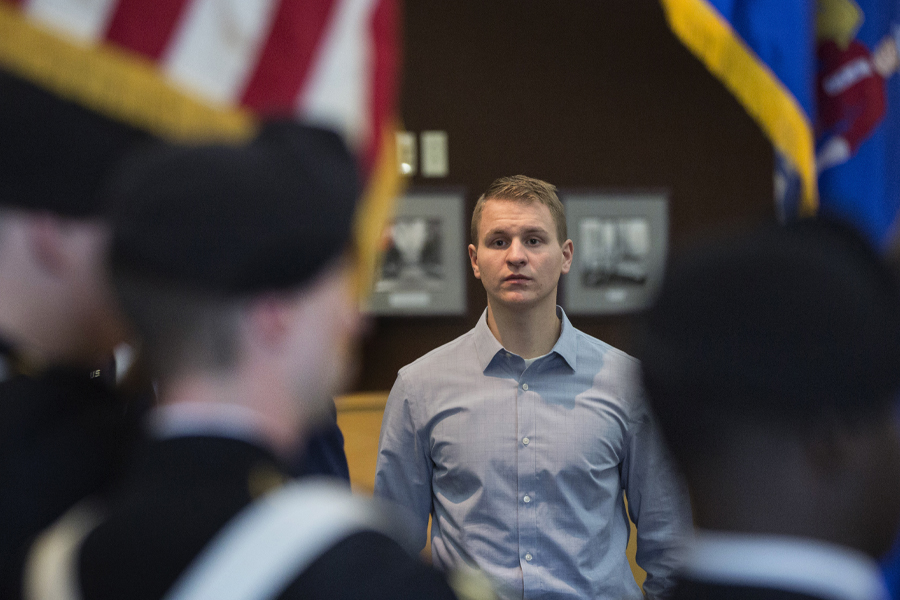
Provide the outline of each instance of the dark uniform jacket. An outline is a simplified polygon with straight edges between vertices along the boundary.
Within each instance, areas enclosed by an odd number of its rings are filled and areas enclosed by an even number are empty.
[[[34,377],[15,372],[15,358],[7,345],[0,348],[0,359],[8,368],[5,379],[0,382],[0,597],[12,597],[19,578],[22,559],[33,537],[85,497],[104,492],[119,475],[128,459],[137,430],[140,417],[137,407],[125,403],[96,372],[54,367]]]
[[[338,425],[335,405],[332,402],[330,419],[312,434],[301,455],[296,458],[295,464],[289,465],[291,474],[298,477],[310,475],[321,475],[335,478],[343,481],[349,485],[350,481],[349,467],[344,448],[344,436]]]
[[[268,451],[246,442],[228,438],[193,436],[150,441],[119,491],[113,495],[105,520],[85,538],[78,559],[83,600],[161,599],[201,551],[227,523],[256,498],[283,482],[286,471]],[[285,599],[450,599],[454,597],[443,577],[408,554],[398,544],[380,533],[366,532],[350,535],[319,557],[277,597]]]
[[[691,580],[679,580],[667,600],[827,600],[821,597],[779,589],[774,587],[759,587],[730,585],[719,583],[700,582]]]

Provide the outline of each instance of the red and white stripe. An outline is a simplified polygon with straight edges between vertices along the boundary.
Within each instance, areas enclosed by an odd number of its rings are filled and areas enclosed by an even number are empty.
[[[186,7],[176,33],[172,38],[162,58],[162,68],[173,81],[216,104],[233,105],[238,103],[249,79],[257,64],[260,51],[269,35],[273,14],[276,8],[277,0],[195,0]]]
[[[300,115],[322,125],[341,130],[350,144],[355,147],[364,147],[372,130],[371,116],[366,107],[371,103],[371,83],[372,71],[369,59],[372,54],[372,41],[368,33],[368,26],[377,0],[345,0],[340,2],[319,47],[316,61],[306,85],[298,97],[297,108]]]
[[[94,42],[101,38],[107,27],[108,22],[117,2],[116,0],[31,0],[22,3],[23,8],[28,16],[37,22],[49,28],[71,36],[82,42]]]
[[[338,130],[360,155],[367,173],[373,167],[387,120],[393,116],[396,81],[397,48],[396,39],[396,0],[0,0],[20,7],[33,21],[86,44],[107,43],[131,50],[155,62],[174,85],[215,105],[243,106],[262,115],[292,116]]]

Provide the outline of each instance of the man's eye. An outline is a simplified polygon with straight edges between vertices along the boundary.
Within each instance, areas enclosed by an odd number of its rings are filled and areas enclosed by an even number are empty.
[[[493,240],[490,245],[494,247],[503,247],[504,243],[504,240],[498,239],[497,240]]]
[[[531,238],[526,242],[530,245],[537,245],[541,243],[541,240],[538,238]]]

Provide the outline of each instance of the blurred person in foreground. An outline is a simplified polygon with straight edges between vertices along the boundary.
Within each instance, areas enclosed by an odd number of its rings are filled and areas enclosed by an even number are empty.
[[[812,221],[780,228],[773,226],[698,249],[672,266],[649,318],[643,357],[645,387],[661,428],[688,481],[698,533],[672,598],[885,600],[886,592],[875,559],[887,550],[900,522],[900,422],[896,402],[900,384],[900,316],[897,287],[882,261],[856,233],[839,225]]]
[[[78,506],[36,541],[26,573],[26,591],[32,598],[135,599],[171,597],[374,598],[454,598],[446,582],[392,539],[389,519],[376,507],[351,496],[344,486],[313,479],[288,484],[286,461],[329,412],[330,398],[348,374],[359,327],[349,252],[352,219],[358,194],[355,162],[336,133],[286,122],[268,123],[250,144],[236,146],[156,147],[128,161],[110,185],[109,198],[117,208],[111,256],[114,279],[125,307],[139,331],[150,368],[158,380],[159,405],[150,413],[151,438],[117,491],[104,507]]]
[[[0,68],[0,313],[0,595],[17,576],[18,562],[31,538],[83,497],[106,490],[118,473],[129,452],[131,441],[137,434],[141,403],[129,401],[113,390],[114,372],[109,367],[114,347],[126,338],[126,323],[116,304],[105,268],[105,256],[110,234],[99,192],[107,172],[124,151],[147,138],[147,134],[70,102]]]
[[[122,363],[112,366],[113,347],[124,339],[126,326],[114,303],[102,263],[109,235],[98,193],[110,169],[128,150],[155,137],[180,141],[248,139],[256,128],[258,112],[312,120],[322,115],[295,100],[311,95],[336,118],[329,123],[340,128],[345,119],[333,111],[332,95],[350,99],[367,87],[335,85],[330,77],[324,91],[314,78],[293,79],[294,87],[273,85],[288,65],[325,63],[345,73],[347,61],[354,66],[359,56],[343,49],[370,35],[378,38],[368,49],[383,48],[391,34],[354,15],[359,27],[322,52],[313,42],[308,15],[329,2],[290,1],[250,4],[237,11],[233,2],[191,0],[163,5],[151,0],[111,0],[105,3],[62,0],[58,2],[0,2],[0,374],[0,597],[8,597],[7,585],[18,585],[21,559],[32,537],[83,497],[107,491],[128,455],[142,411],[153,398],[148,384],[131,370],[125,380],[140,392],[140,402],[113,392],[110,385]],[[333,418],[311,442],[295,472],[327,472],[349,479],[341,434]],[[330,29],[347,20],[337,9],[328,20]],[[384,79],[375,75],[365,80],[373,86]],[[381,120],[366,121],[375,128]]]
[[[361,256],[372,256],[372,231],[378,230],[381,212],[388,212],[391,185],[374,173],[389,173],[385,140],[395,105],[396,47],[394,0],[374,0],[352,10],[355,0],[284,0],[277,2],[245,3],[222,0],[185,0],[162,4],[153,0],[110,0],[102,2],[58,1],[0,2],[0,72],[17,86],[26,88],[25,94],[0,82],[0,141],[3,163],[0,185],[6,203],[23,203],[43,194],[50,210],[72,197],[89,204],[94,187],[135,138],[157,137],[171,141],[245,140],[253,134],[260,119],[274,116],[323,124],[344,134],[372,188],[385,193],[371,193],[359,220]],[[328,473],[350,481],[341,433],[333,417],[296,457],[293,473]],[[19,496],[33,507],[40,507],[33,494]],[[0,545],[12,539],[0,526]],[[16,358],[25,352],[18,340],[7,340],[16,344]],[[14,420],[2,419],[12,431],[19,429]],[[27,318],[28,327],[41,319]]]
[[[890,595],[893,600],[900,600],[900,531],[898,531],[894,543],[892,550],[882,559],[882,568]],[[891,241],[886,252],[886,259],[895,277],[900,281],[900,230],[895,226]],[[897,310],[900,311],[900,305]],[[897,402],[900,403],[900,397]]]
[[[648,573],[643,588],[649,598],[664,594],[691,523],[687,495],[673,471],[645,404],[639,382],[639,364],[634,358],[574,328],[556,301],[559,278],[570,270],[574,248],[567,236],[564,210],[553,185],[535,178],[515,176],[496,180],[479,199],[474,210],[469,253],[472,269],[487,291],[487,308],[472,331],[401,369],[387,402],[381,433],[374,494],[391,499],[412,510],[418,547],[424,546],[429,513],[432,518],[431,538],[434,563],[444,569],[472,563],[491,575],[505,598],[622,600],[642,597],[625,552],[630,532],[629,515],[637,525],[637,561]]]

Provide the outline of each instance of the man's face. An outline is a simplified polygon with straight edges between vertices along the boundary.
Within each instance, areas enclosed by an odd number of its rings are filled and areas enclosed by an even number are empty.
[[[571,240],[557,240],[556,227],[548,207],[538,202],[523,202],[501,199],[490,199],[484,204],[479,227],[477,245],[470,245],[468,250],[475,277],[481,280],[487,293],[489,303],[492,307],[529,308],[545,303],[555,305],[557,285],[560,275],[571,270],[573,247]]]

